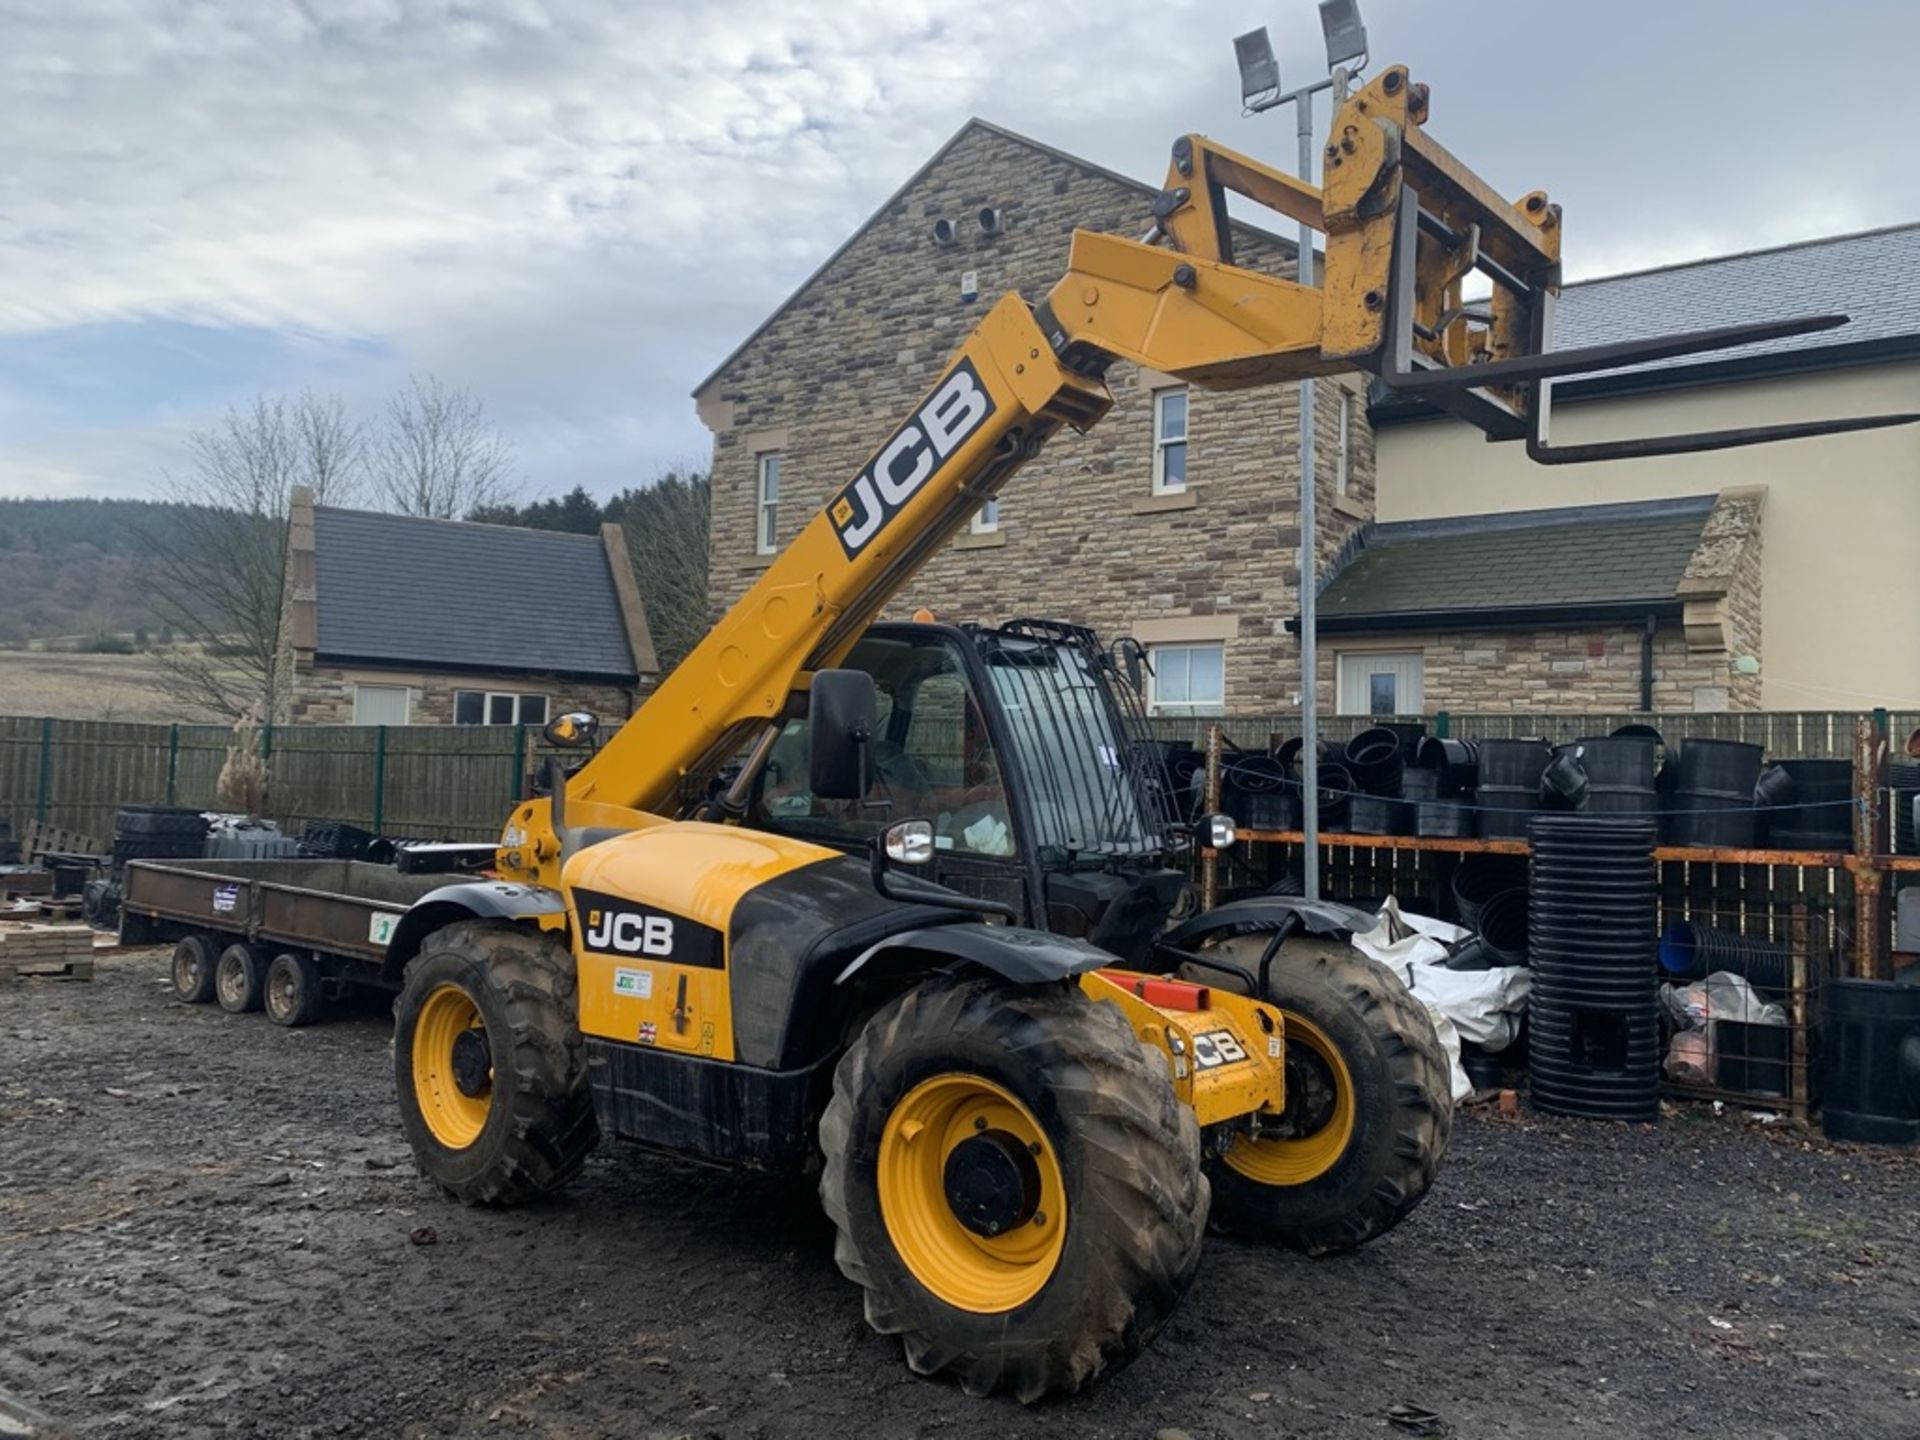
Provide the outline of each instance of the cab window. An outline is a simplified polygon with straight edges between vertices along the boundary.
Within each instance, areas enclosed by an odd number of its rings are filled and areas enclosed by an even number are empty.
[[[844,663],[874,676],[877,702],[875,735],[869,746],[869,792],[865,802],[819,800],[807,786],[807,722],[789,722],[758,782],[749,822],[757,828],[842,847],[859,849],[888,824],[919,817],[934,822],[937,850],[971,855],[1012,858],[1016,848],[1001,766],[980,707],[969,686],[962,659],[949,638],[935,635],[913,641],[892,636],[863,639]]]

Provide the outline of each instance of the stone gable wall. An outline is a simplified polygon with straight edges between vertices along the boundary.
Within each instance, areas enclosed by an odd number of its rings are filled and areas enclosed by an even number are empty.
[[[1150,198],[1146,192],[978,127],[969,132],[702,391],[702,414],[715,429],[710,585],[716,614],[740,596],[767,563],[753,554],[758,452],[781,453],[780,543],[784,544],[859,467],[936,380],[944,361],[998,296],[1011,288],[1038,301],[1062,272],[1075,226],[1134,236],[1145,230]],[[1091,624],[1108,636],[1134,632],[1150,642],[1223,641],[1228,709],[1242,713],[1289,705],[1297,688],[1297,645],[1282,628],[1297,607],[1297,385],[1229,393],[1189,391],[1188,494],[1153,497],[1153,377],[1119,364],[1108,374],[1116,406],[1089,435],[1062,434],[1002,490],[998,533],[961,536],[918,575],[888,613],[903,617],[924,604],[945,619],[995,622],[1029,614]],[[1342,377],[1317,387],[1322,565],[1372,512],[1375,459],[1358,377]],[[1336,505],[1333,456],[1340,386],[1352,394],[1349,497]],[[1238,261],[1277,273],[1291,273],[1291,254],[1271,239],[1236,226]],[[1008,224],[1001,236],[984,237],[973,218],[983,206],[1000,207]],[[933,244],[929,230],[940,216],[954,221],[959,239],[948,249]],[[961,273],[977,272],[978,300],[961,302]]]

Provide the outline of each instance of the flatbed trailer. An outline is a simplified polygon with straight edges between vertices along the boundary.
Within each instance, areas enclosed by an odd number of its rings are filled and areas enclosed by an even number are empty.
[[[323,1004],[355,988],[398,989],[399,977],[387,963],[389,945],[412,904],[449,881],[447,874],[410,874],[387,865],[341,859],[135,860],[125,867],[119,932],[123,944],[175,943],[174,987],[184,1000],[217,999],[230,1012],[264,1007],[277,1023],[302,1024],[318,1018]]]

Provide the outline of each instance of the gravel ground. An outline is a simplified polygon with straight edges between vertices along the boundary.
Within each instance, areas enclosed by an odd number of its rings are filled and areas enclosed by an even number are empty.
[[[1215,1237],[1185,1307],[1143,1360],[1079,1397],[1030,1410],[910,1377],[894,1344],[868,1333],[810,1188],[688,1168],[609,1146],[561,1200],[522,1212],[461,1210],[416,1179],[397,1123],[383,1008],[293,1033],[168,998],[161,951],[102,959],[95,983],[26,982],[0,992],[0,1387],[84,1436],[1041,1436],[1395,1436],[1390,1407],[1421,1406],[1453,1437],[1920,1437],[1920,1157],[1854,1149],[1692,1106],[1647,1129],[1466,1112],[1438,1187],[1407,1225],[1358,1255],[1323,1263]]]

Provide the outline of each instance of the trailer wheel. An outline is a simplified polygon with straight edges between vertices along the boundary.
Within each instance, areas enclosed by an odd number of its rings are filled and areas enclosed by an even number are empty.
[[[1316,1257],[1351,1250],[1389,1231],[1418,1206],[1439,1170],[1449,1142],[1453,1110],[1449,1066],[1425,1009],[1388,969],[1339,942],[1299,936],[1288,940],[1275,957],[1265,1000],[1283,1011],[1287,1042],[1287,1136],[1238,1141],[1211,1167],[1218,1227],[1232,1234],[1269,1239]],[[1217,948],[1250,972],[1257,969],[1266,936],[1227,938]],[[1219,975],[1195,968],[1189,977],[1216,984]]]
[[[324,1006],[319,968],[310,957],[287,951],[276,957],[266,971],[262,999],[267,1016],[273,1023],[290,1028],[313,1024],[322,1017]]]
[[[200,1004],[213,1000],[215,992],[215,965],[213,945],[208,937],[196,934],[184,937],[178,941],[173,951],[170,974],[172,987],[176,997],[187,1003]]]
[[[228,946],[220,953],[215,972],[216,997],[221,1008],[231,1014],[251,1012],[262,1008],[266,964],[256,947],[244,942],[237,942]]]
[[[395,1067],[402,1122],[420,1172],[463,1203],[508,1206],[557,1192],[581,1167],[599,1138],[576,1007],[576,983],[571,954],[558,939],[518,925],[463,920],[426,937],[395,1006]]]
[[[822,1204],[839,1231],[834,1255],[842,1273],[865,1290],[865,1317],[876,1332],[900,1335],[910,1367],[919,1374],[953,1373],[969,1395],[1008,1390],[1024,1403],[1072,1390],[1136,1357],[1169,1318],[1197,1269],[1209,1196],[1194,1120],[1117,1010],[1064,987],[1012,987],[993,979],[928,980],[874,1014],[837,1067],[832,1100],[820,1124]]]

